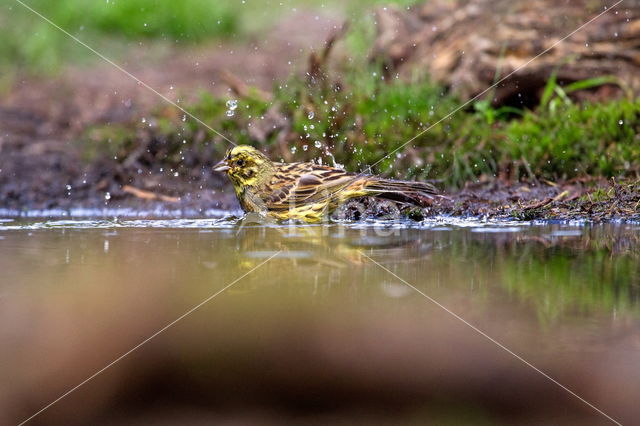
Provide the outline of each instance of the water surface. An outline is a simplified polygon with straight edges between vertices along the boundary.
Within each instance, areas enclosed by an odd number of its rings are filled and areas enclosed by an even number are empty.
[[[537,420],[607,422],[606,418],[471,328],[471,324],[620,421],[632,419],[640,392],[640,225],[537,224],[436,219],[419,223],[381,223],[269,226],[227,219],[27,220],[7,219],[0,221],[0,330],[1,358],[0,411],[13,423],[30,415],[172,321],[226,287],[223,291],[135,352],[42,414],[41,421],[118,421],[279,420],[305,415],[320,421],[337,418],[437,419],[457,422]]]

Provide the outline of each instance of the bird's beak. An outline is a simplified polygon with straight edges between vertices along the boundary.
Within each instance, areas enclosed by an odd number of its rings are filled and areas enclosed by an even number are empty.
[[[213,166],[213,170],[217,172],[225,172],[231,168],[227,165],[225,158],[218,163]]]

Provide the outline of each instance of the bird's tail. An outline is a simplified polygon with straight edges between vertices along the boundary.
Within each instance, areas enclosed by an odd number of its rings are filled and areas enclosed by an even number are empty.
[[[415,182],[376,178],[368,178],[363,188],[369,195],[394,201],[416,205],[422,207],[430,205],[432,200],[436,198],[446,198],[440,194],[436,187],[429,183],[423,182]]]

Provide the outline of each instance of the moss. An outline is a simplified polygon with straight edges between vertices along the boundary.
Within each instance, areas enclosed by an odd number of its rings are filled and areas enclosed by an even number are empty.
[[[425,218],[425,214],[423,210],[419,208],[418,208],[413,207],[408,209],[404,212],[403,213],[406,217],[410,219],[418,222],[424,220]]]

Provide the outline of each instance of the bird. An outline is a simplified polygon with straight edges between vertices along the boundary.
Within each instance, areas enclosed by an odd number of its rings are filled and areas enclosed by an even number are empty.
[[[247,213],[257,213],[262,216],[281,221],[291,220],[311,223],[323,221],[331,213],[348,200],[359,197],[369,196],[420,207],[428,206],[433,199],[440,196],[438,191],[431,183],[394,180],[372,175],[349,172],[339,168],[308,162],[298,162],[288,163],[271,161],[264,153],[249,145],[237,145],[227,151],[223,159],[212,167],[214,171],[225,172],[230,179],[241,208]]]

